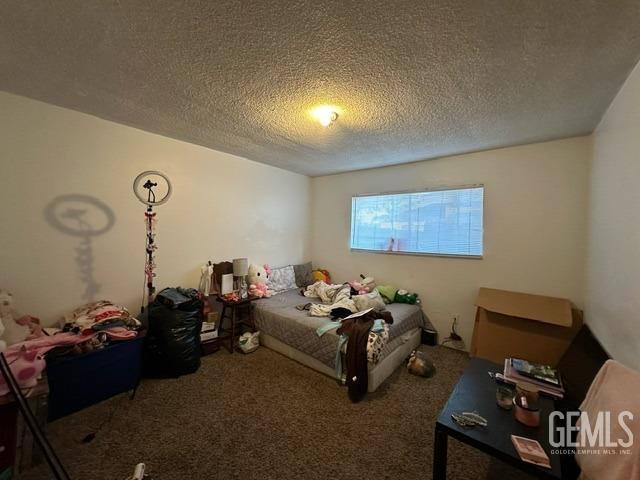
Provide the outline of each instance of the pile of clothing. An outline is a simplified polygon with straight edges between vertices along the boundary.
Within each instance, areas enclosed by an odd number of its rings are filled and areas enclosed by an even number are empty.
[[[126,308],[117,305],[109,301],[104,300],[84,305],[65,317],[65,322],[62,329],[46,329],[47,334],[10,345],[4,353],[13,374],[21,388],[30,388],[35,386],[46,366],[45,356],[79,354],[103,348],[111,342],[127,340],[137,337],[141,324],[136,318],[132,317]],[[8,388],[3,377],[0,377],[0,396],[9,392]]]
[[[64,325],[62,331],[70,331],[75,333],[108,332],[111,338],[118,338],[125,339],[137,336],[136,331],[140,329],[141,324],[139,320],[132,316],[126,308],[115,304],[107,300],[101,300],[83,305],[64,317]]]
[[[308,303],[295,307],[301,310],[308,310],[310,316],[323,317],[331,317],[332,321],[318,328],[315,332],[320,336],[334,329],[340,337],[336,357],[336,375],[338,379],[343,379],[343,364],[342,357],[344,353],[346,366],[346,383],[351,401],[356,402],[363,398],[368,388],[368,364],[376,365],[389,338],[389,327],[393,322],[392,316],[386,309],[387,303],[406,303],[413,304],[420,303],[417,295],[391,286],[377,286],[372,278],[362,276],[362,282],[350,282],[342,284],[329,284],[319,280],[300,292],[309,299],[316,299],[323,303]]]
[[[304,306],[309,309],[310,316],[326,317],[330,316],[333,309],[339,308],[343,308],[353,313],[359,311],[351,297],[351,288],[348,283],[342,284],[328,284],[322,281],[318,281],[308,286],[303,293],[305,297],[313,299],[318,299],[323,303],[310,303]]]
[[[302,310],[309,310],[310,316],[331,317],[332,321],[318,328],[316,332],[319,337],[334,329],[340,337],[336,354],[336,377],[342,380],[344,371],[342,357],[344,352],[346,367],[346,383],[351,401],[356,402],[363,398],[368,388],[368,365],[377,363],[389,338],[389,325],[393,323],[392,315],[385,309],[385,304],[376,288],[367,294],[353,295],[352,286],[348,283],[331,285],[320,281],[309,286],[302,292],[305,297],[312,299],[318,299],[323,303],[309,303],[297,307]]]
[[[358,402],[366,395],[368,388],[368,365],[377,363],[383,348],[389,337],[389,327],[393,322],[393,318],[390,312],[371,309],[348,315],[346,311],[338,308],[331,313],[340,325],[336,331],[340,338],[338,353],[340,361],[336,357],[336,366],[342,370],[341,356],[342,352],[342,345],[346,342],[345,360],[346,364],[346,384],[348,388],[348,395],[352,402]]]

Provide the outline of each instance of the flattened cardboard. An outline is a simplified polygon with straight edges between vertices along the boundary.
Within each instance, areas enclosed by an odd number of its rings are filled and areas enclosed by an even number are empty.
[[[500,364],[508,357],[517,357],[540,363],[556,366],[563,354],[582,325],[582,313],[578,310],[572,310],[570,300],[491,289],[481,288],[478,295],[476,316],[471,348],[471,355],[485,358]]]
[[[572,326],[571,302],[566,299],[544,296],[486,288],[480,288],[476,302],[476,306],[481,307],[486,310],[495,313],[568,327]]]

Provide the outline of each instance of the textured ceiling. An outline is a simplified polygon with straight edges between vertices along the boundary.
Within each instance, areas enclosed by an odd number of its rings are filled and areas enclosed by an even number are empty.
[[[309,175],[315,175],[408,162],[452,154],[584,134],[591,132],[640,55],[640,2],[636,0],[596,1],[553,0],[451,1],[321,1],[317,0],[211,1],[45,1],[3,0],[0,4],[0,89]],[[307,114],[313,106],[329,103],[340,107],[341,114],[335,126],[324,129]]]

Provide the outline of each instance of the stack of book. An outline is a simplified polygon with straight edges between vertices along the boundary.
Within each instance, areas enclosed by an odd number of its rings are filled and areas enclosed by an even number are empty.
[[[506,382],[514,384],[521,383],[527,383],[536,387],[542,393],[558,398],[562,398],[564,394],[564,388],[561,377],[557,369],[549,366],[539,364],[516,358],[507,358],[505,360],[503,377]]]
[[[217,324],[210,322],[203,322],[200,337],[201,342],[205,342],[214,339],[218,337],[218,333]]]

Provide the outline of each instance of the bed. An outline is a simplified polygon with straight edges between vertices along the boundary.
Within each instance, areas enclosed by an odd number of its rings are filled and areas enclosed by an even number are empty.
[[[283,292],[266,299],[255,301],[254,320],[257,329],[261,332],[260,339],[263,345],[322,373],[335,378],[335,362],[339,336],[334,331],[330,331],[319,337],[315,330],[329,321],[329,317],[314,317],[309,315],[308,311],[301,311],[294,308],[311,300],[301,295],[298,289]],[[375,391],[383,382],[409,355],[421,343],[421,330],[427,321],[418,305],[392,304],[386,306],[395,320],[389,330],[389,340],[383,350],[379,361],[373,368],[369,367],[369,392]]]

